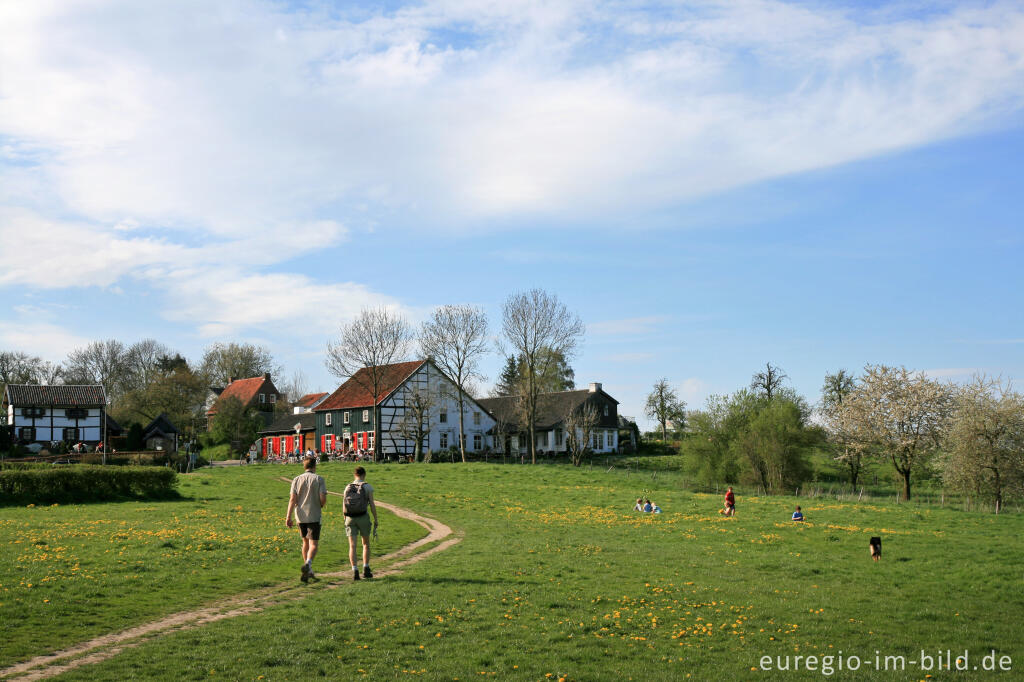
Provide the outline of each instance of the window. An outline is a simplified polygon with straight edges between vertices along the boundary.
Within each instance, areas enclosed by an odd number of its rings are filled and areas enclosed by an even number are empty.
[[[369,410],[363,410],[362,415],[362,420],[365,424],[369,422]]]
[[[39,407],[30,407],[26,408],[23,408],[22,411],[23,416],[32,418],[37,417],[43,417],[45,414],[45,408]]]
[[[590,446],[592,450],[595,447],[596,443],[596,434],[591,432],[590,437]]]
[[[376,435],[372,432],[368,434],[368,448],[372,450],[374,446],[374,436]]]
[[[343,423],[347,425],[348,424],[350,423],[350,411],[345,411],[343,414]]]
[[[473,449],[478,451],[483,449],[482,440],[482,434],[475,434],[473,437]]]
[[[442,449],[448,449],[448,433],[441,433],[439,436],[439,447]]]
[[[83,419],[88,417],[88,410],[83,408],[69,408],[65,410],[65,414],[66,418],[71,419]]]
[[[270,400],[269,400],[272,404],[276,403],[276,399],[277,395],[275,394],[270,394],[269,397]]]
[[[33,427],[21,427],[19,433],[21,441],[26,442],[34,441],[36,434],[36,429]]]
[[[537,432],[537,447],[546,447],[548,443],[548,432],[544,431],[545,432]]]
[[[262,404],[266,402],[266,394],[260,392],[259,397],[259,402]]]
[[[75,442],[79,440],[79,430],[74,427],[63,428],[63,440],[66,442]]]
[[[473,417],[473,424],[479,426],[481,423],[481,413],[479,412],[474,412]]]
[[[328,412],[325,415],[325,426],[332,426],[332,413]]]
[[[439,414],[439,423],[447,423],[448,419],[448,416],[446,411],[441,411]]]
[[[598,434],[598,442],[597,449],[603,450],[605,446],[605,435],[603,431]]]
[[[555,445],[559,447],[563,446],[564,438],[564,434],[562,429],[555,429]]]
[[[604,416],[609,416],[609,409],[608,405],[605,405],[604,408]]]

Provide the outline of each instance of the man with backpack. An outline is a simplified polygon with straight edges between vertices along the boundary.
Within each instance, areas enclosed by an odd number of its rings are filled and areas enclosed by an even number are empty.
[[[321,510],[326,505],[327,493],[325,479],[315,473],[316,459],[308,456],[304,461],[304,473],[293,479],[286,517],[286,527],[293,527],[293,513],[299,524],[302,540],[302,557],[301,582],[307,582],[313,576],[312,563],[317,551],[320,534]]]
[[[349,557],[354,580],[360,580],[360,574],[356,562],[356,535],[361,536],[363,552],[363,577],[368,579],[373,577],[369,564],[370,554],[370,531],[375,535],[378,527],[378,519],[373,494],[373,487],[365,481],[366,470],[361,466],[355,468],[355,480],[347,485],[344,491],[344,502],[345,528],[349,543]],[[371,527],[368,511],[372,513],[373,519]]]

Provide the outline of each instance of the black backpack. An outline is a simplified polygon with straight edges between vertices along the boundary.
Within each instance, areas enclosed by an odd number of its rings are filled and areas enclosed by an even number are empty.
[[[345,516],[354,517],[362,516],[366,514],[369,502],[368,495],[364,489],[365,482],[352,482],[347,485],[344,491],[344,507],[343,511]]]

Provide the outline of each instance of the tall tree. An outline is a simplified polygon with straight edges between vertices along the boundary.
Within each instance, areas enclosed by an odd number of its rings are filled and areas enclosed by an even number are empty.
[[[660,424],[663,440],[667,439],[667,425],[669,421],[682,423],[685,417],[685,401],[679,399],[675,391],[671,387],[665,377],[655,383],[645,402],[645,414]]]
[[[905,500],[911,500],[911,479],[913,473],[939,451],[948,423],[953,404],[953,391],[949,385],[927,378],[923,372],[912,372],[903,367],[876,366],[868,365],[856,389],[844,400],[840,415],[843,430],[849,434],[854,445],[861,447],[876,457],[888,459],[903,482],[903,496]]]
[[[459,408],[459,446],[463,463],[466,459],[464,422],[465,400],[470,381],[483,378],[479,371],[479,362],[487,349],[488,320],[483,309],[467,305],[445,305],[435,309],[431,318],[422,324],[419,339],[421,350],[435,362],[455,384],[457,390],[455,398]]]
[[[236,379],[254,377],[267,373],[280,376],[282,370],[280,365],[276,363],[270,351],[264,346],[247,343],[232,343],[214,343],[205,349],[199,370],[211,385],[226,386],[232,378]]]
[[[405,359],[408,355],[413,335],[409,324],[404,317],[383,307],[365,308],[350,322],[342,323],[337,341],[328,343],[325,364],[331,373],[343,379],[353,378],[372,394],[373,399],[374,427],[373,457],[376,461],[380,442],[379,433],[380,415],[379,402],[383,395],[387,374],[387,366]],[[360,374],[358,370],[366,368],[366,372]]]
[[[840,418],[844,401],[851,395],[856,387],[855,377],[844,369],[840,369],[837,373],[826,375],[822,389],[821,415],[831,442],[835,449],[834,459],[844,465],[847,469],[851,486],[856,487],[863,465],[862,458],[863,448],[856,446],[842,427],[843,423]]]
[[[783,382],[788,376],[778,367],[768,362],[764,371],[755,373],[752,378],[750,388],[764,397],[767,401],[771,402],[781,388]]]
[[[569,311],[557,297],[540,289],[532,289],[525,292],[515,293],[507,298],[503,307],[502,335],[514,354],[519,356],[525,365],[525,378],[522,395],[530,444],[531,462],[536,463],[536,424],[537,400],[542,388],[538,378],[542,376],[557,353],[564,358],[570,358],[584,335],[584,325],[578,315]]]
[[[19,351],[0,351],[0,387],[10,384],[24,384],[33,383],[38,373],[38,367],[42,360],[38,358]]]
[[[232,443],[232,449],[237,452],[245,452],[255,440],[259,432],[264,426],[263,419],[255,408],[248,408],[237,398],[232,396],[218,402],[218,408],[217,417],[212,426],[211,434],[215,441],[221,443]]]
[[[423,460],[423,443],[431,429],[434,409],[436,405],[435,393],[426,386],[414,385],[404,387],[402,398],[404,407],[397,429],[402,438],[414,441],[414,459],[418,462]]]
[[[544,348],[538,355],[541,361],[537,365],[542,369],[536,380],[541,393],[557,392],[571,390],[575,387],[575,373],[564,354]],[[492,392],[494,396],[516,396],[521,395],[526,379],[526,364],[521,356],[506,356],[506,363]]]
[[[563,426],[566,436],[566,445],[569,456],[574,466],[580,467],[587,455],[591,452],[590,443],[594,430],[599,422],[599,416],[597,408],[590,402],[585,403],[570,410],[563,417]]]
[[[163,344],[153,339],[144,339],[129,346],[125,351],[124,359],[126,366],[124,391],[145,389],[161,375],[161,362],[171,355],[170,349]]]
[[[127,355],[127,349],[122,342],[113,339],[102,341],[95,341],[84,347],[76,349],[70,352],[65,363],[64,379],[67,384],[103,384],[109,403],[116,404],[127,387],[131,370]]]
[[[501,397],[516,396],[521,394],[521,382],[522,378],[519,366],[520,364],[517,358],[513,355],[509,355],[501,372],[492,393],[493,397]]]
[[[996,513],[1002,509],[1006,494],[1024,494],[1024,396],[1014,391],[1008,382],[979,375],[958,391],[948,436],[948,457],[944,463],[943,472],[944,480],[954,487],[967,492],[989,496],[994,501]]]

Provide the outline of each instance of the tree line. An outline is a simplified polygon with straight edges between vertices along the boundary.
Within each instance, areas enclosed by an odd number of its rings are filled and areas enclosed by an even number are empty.
[[[867,463],[878,462],[890,467],[905,500],[911,499],[914,480],[936,474],[947,488],[992,501],[998,512],[1008,497],[1024,497],[1024,397],[1001,379],[978,375],[965,385],[940,381],[901,366],[867,365],[859,376],[842,369],[825,377],[819,402],[813,406],[784,382],[788,377],[780,368],[769,363],[753,376],[749,386],[728,395],[710,395],[702,409],[688,411],[664,378],[655,384],[647,399],[646,414],[660,424],[664,438],[666,423],[677,424],[682,437],[680,449],[686,470],[701,484],[742,482],[757,485],[769,493],[789,492],[805,483],[812,474],[811,455],[823,450],[841,467],[852,487],[857,487]]]

